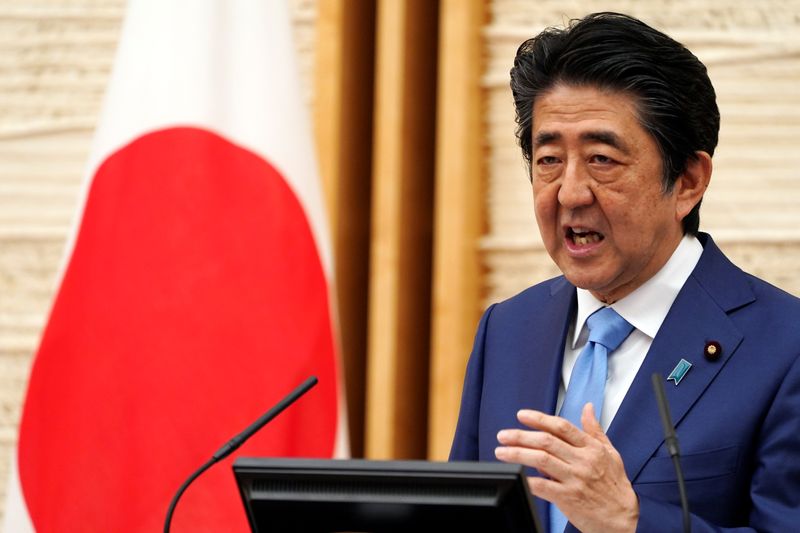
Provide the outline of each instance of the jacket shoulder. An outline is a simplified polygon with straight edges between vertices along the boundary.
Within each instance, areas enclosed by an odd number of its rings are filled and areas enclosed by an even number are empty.
[[[563,290],[567,290],[574,289],[574,286],[562,275],[541,282],[529,287],[514,295],[493,305],[495,312],[513,311],[519,309],[520,307],[527,308],[531,305],[537,305]]]

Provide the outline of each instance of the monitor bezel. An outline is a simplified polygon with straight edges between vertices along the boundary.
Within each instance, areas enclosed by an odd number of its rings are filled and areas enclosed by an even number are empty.
[[[314,504],[368,505],[443,506],[485,506],[488,512],[515,513],[526,521],[530,518],[524,529],[529,532],[542,531],[532,496],[529,491],[523,467],[519,465],[491,462],[444,462],[397,460],[393,461],[321,459],[269,458],[239,457],[232,466],[252,531],[266,530],[257,525],[252,501],[286,501],[294,503],[302,502],[312,508]],[[381,485],[395,487],[384,494],[370,492],[375,486],[375,479],[381,479]],[[484,489],[479,502],[476,495],[468,496],[482,487],[494,490],[495,497],[493,503]],[[251,489],[259,481],[273,486],[266,493],[260,488],[254,494]],[[303,489],[281,489],[286,482],[303,485]],[[313,489],[309,489],[309,480],[313,480]],[[364,487],[359,493],[359,484]],[[277,478],[281,484],[274,484]]]

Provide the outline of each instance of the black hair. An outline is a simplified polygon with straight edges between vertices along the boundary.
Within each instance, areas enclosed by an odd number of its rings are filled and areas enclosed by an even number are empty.
[[[677,179],[686,169],[688,161],[697,157],[695,152],[704,151],[712,155],[717,144],[720,120],[715,93],[704,64],[681,44],[637,19],[620,13],[603,12],[572,20],[565,29],[548,28],[519,46],[511,72],[511,85],[516,113],[516,134],[529,170],[532,162],[532,112],[535,99],[560,84],[592,87],[631,94],[636,102],[640,124],[655,139],[660,151],[663,171],[662,182],[665,193],[671,191]],[[698,230],[700,201],[683,220],[683,233],[696,234]]]

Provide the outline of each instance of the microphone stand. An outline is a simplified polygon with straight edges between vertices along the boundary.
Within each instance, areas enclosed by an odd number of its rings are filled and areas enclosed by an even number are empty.
[[[177,491],[170,503],[167,513],[164,528],[164,533],[169,533],[173,514],[179,499],[192,482],[215,463],[220,461],[229,455],[260,429],[303,395],[318,382],[316,376],[310,376],[272,408],[253,423],[223,446],[205,463],[187,478]]]

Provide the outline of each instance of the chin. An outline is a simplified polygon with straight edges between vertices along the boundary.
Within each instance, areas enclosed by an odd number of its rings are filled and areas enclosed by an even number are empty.
[[[600,279],[595,275],[566,271],[562,271],[567,280],[574,285],[579,288],[599,293],[602,293],[604,288],[608,287],[608,282],[604,279]]]

